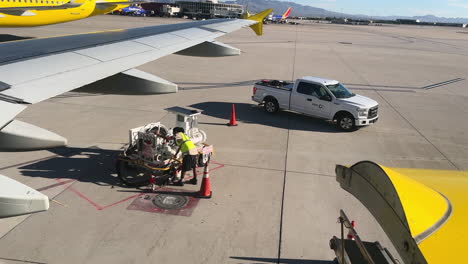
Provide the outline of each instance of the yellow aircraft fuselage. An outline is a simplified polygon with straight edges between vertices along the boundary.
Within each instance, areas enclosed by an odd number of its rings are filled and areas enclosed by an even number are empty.
[[[95,0],[80,0],[74,1],[74,4],[81,4],[80,6],[62,9],[42,10],[33,10],[34,6],[43,7],[58,7],[66,3],[65,1],[33,0],[24,0],[21,2],[11,0],[8,2],[0,2],[0,27],[25,27],[38,26],[61,23],[86,18],[92,16],[104,14],[126,7],[127,5],[116,4],[114,5],[110,4],[102,5],[96,4]],[[7,13],[2,13],[1,8],[13,8],[16,7],[31,7],[31,9],[21,15],[12,15]],[[112,3],[112,1],[107,1],[108,3]]]

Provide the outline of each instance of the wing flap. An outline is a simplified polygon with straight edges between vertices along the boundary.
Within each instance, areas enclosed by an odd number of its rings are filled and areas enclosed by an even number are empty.
[[[202,38],[213,38],[214,33],[210,31],[201,29],[199,28],[192,28],[188,29],[181,30],[175,31],[170,33],[172,34],[181,37],[191,40],[194,40]]]
[[[27,106],[22,104],[16,104],[3,101],[0,101],[0,107],[1,111],[0,118],[0,130],[2,129],[9,123],[14,119],[14,117],[24,110]]]
[[[161,34],[154,36],[145,37],[134,40],[136,42],[144,44],[155,48],[160,49],[179,43],[186,40],[185,38],[177,36],[173,34],[169,33],[164,33],[166,34]]]
[[[243,27],[249,26],[256,23],[257,22],[246,20],[242,20],[242,23],[236,23],[233,21],[229,21],[221,23],[210,25],[206,25],[202,27],[204,28],[208,28],[214,30],[221,31],[225,33],[226,33],[238,30]]]
[[[3,92],[4,94],[20,98],[26,98],[26,94],[16,93],[15,85],[40,79],[76,69],[89,66],[100,62],[100,61],[92,58],[71,52],[57,54],[18,62],[6,65],[0,66],[0,71],[1,81],[9,84],[11,88]],[[40,92],[47,89],[38,90],[31,90],[27,92],[31,94]]]
[[[112,48],[107,45],[90,48],[77,51],[75,53],[79,54],[96,59],[100,61],[109,61],[128,56],[132,56],[140,53],[150,51],[155,49],[149,46],[133,41],[126,41],[124,42],[112,44]],[[117,49],[120,52],[116,52]]]

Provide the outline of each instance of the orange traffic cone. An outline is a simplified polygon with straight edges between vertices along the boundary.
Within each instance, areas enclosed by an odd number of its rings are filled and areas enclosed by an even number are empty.
[[[209,162],[208,161],[205,165],[203,175],[203,177],[199,193],[198,194],[198,198],[211,198],[212,195],[210,183],[209,172],[208,166]]]
[[[353,234],[352,233],[350,228],[347,235],[347,239],[352,240],[354,240],[355,239]],[[351,220],[351,225],[354,230],[355,224],[356,226],[354,219],[352,222]]]
[[[236,105],[232,104],[232,108],[231,113],[230,122],[226,125],[231,126],[237,126],[236,119],[235,106]]]

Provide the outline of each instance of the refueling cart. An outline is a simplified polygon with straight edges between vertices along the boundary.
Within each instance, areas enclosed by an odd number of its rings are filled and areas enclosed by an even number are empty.
[[[157,122],[134,128],[129,130],[129,142],[118,156],[116,164],[116,168],[119,178],[125,185],[135,187],[150,185],[154,189],[158,186],[163,186],[179,180],[181,172],[180,169],[182,157],[180,152],[176,157],[178,147],[171,129],[159,122]],[[201,167],[207,163],[213,153],[213,146],[206,143],[207,139],[207,134],[198,127],[198,117],[201,112],[180,107],[174,107],[166,109],[169,113],[175,114],[176,118],[175,127],[182,127],[187,135],[196,146],[199,154],[198,161],[198,166]]]

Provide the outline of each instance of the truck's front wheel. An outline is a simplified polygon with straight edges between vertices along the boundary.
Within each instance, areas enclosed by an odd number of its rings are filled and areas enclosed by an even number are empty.
[[[355,130],[356,126],[355,125],[355,121],[354,117],[350,114],[341,114],[337,119],[337,124],[338,128],[344,131],[351,131]]]
[[[264,110],[269,113],[275,113],[279,110],[279,106],[276,100],[269,98],[265,100],[264,106]]]

